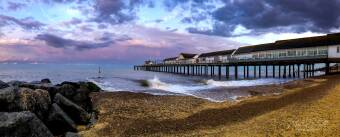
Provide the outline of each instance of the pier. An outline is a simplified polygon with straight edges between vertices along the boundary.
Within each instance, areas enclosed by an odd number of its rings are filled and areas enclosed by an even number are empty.
[[[165,59],[161,62],[146,61],[144,65],[138,65],[134,66],[134,70],[151,71],[177,74],[182,75],[195,76],[216,77],[219,79],[243,79],[266,78],[307,78],[315,76],[317,71],[323,71],[325,75],[338,74],[340,71],[337,63],[340,63],[340,33],[335,34],[330,34],[323,36],[277,41],[273,43],[241,47],[237,49],[226,50],[199,54],[194,54],[182,53],[177,57]]]

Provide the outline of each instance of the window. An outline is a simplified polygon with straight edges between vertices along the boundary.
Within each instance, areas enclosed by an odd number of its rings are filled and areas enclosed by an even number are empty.
[[[288,51],[288,56],[292,57],[295,56],[296,56],[296,51],[294,50],[290,51]]]

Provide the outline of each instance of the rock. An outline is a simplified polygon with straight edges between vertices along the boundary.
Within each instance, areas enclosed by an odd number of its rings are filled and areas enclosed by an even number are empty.
[[[65,135],[65,137],[80,137],[77,133],[69,132],[68,131]]]
[[[97,86],[97,85],[92,82],[80,82],[79,84],[81,89],[81,87],[83,87],[87,89],[91,92],[98,92],[102,89],[101,88]]]
[[[74,121],[56,104],[54,103],[51,108],[49,114],[48,119],[46,123],[47,123],[47,125],[54,135],[61,135],[66,132],[71,131],[76,132],[76,125]]]
[[[18,87],[24,84],[27,84],[27,82],[21,81],[11,81],[6,84],[9,84],[10,86],[14,86]]]
[[[59,92],[57,88],[58,87],[53,86],[51,83],[35,84],[23,83],[19,85],[19,87],[23,87],[33,89],[33,90],[38,89],[42,89],[48,91],[50,95],[52,101],[53,97],[54,99],[55,94]]]
[[[0,111],[14,112],[21,111],[30,111],[36,114],[40,119],[44,120],[47,114],[49,108],[51,104],[51,100],[48,92],[40,89],[34,90],[27,88],[9,87],[4,89],[0,90]]]
[[[76,88],[79,88],[79,84],[75,82],[71,82],[65,81],[60,84],[56,86],[60,86],[65,85],[70,85]]]
[[[101,90],[98,86],[91,82],[81,82],[77,83],[71,82],[64,82],[60,85],[62,86],[59,88],[60,93],[67,98],[83,108],[87,111],[91,111],[92,109],[92,104],[91,99],[88,95],[92,92],[98,92]]]
[[[30,84],[41,84],[41,81],[32,81],[30,82],[28,83]]]
[[[39,82],[43,84],[44,83],[51,83],[50,79],[43,79]]]
[[[51,100],[48,91],[40,89],[33,90],[26,88],[20,88],[19,91],[19,96],[20,100],[19,104],[22,110],[28,110],[35,113],[40,119],[44,120],[44,119],[48,112],[48,110],[51,104]]]
[[[82,108],[65,97],[58,93],[57,93],[54,99],[54,102],[60,106],[76,123],[81,124],[87,124],[89,121],[91,117],[86,111]]]
[[[71,99],[72,101],[73,96],[78,93],[76,93],[77,88],[72,85],[68,84],[64,84],[59,87],[61,88],[58,88],[60,94],[61,94],[69,99]]]
[[[53,135],[48,129],[36,116],[36,115],[30,112],[26,111],[22,112],[14,112],[10,113],[6,112],[0,112],[0,136],[3,137],[53,137]]]
[[[0,89],[1,89],[9,87],[9,84],[6,83],[0,80]]]
[[[11,111],[9,112],[19,111],[21,110],[20,106],[18,100],[19,102],[18,88],[12,87],[7,87],[9,88],[0,89],[0,111],[2,112]]]

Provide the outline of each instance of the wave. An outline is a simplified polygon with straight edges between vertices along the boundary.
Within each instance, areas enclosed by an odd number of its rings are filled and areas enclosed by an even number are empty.
[[[160,81],[158,77],[155,76],[153,79],[147,80],[147,84],[149,87],[150,88],[154,89],[163,90],[171,92],[178,93],[190,94],[190,92],[200,90],[208,88],[204,86],[193,86],[187,85],[173,84],[167,83]]]
[[[262,79],[246,80],[242,80],[224,81],[216,81],[211,79],[203,82],[204,84],[215,87],[245,87],[254,86],[265,85],[278,84],[287,82],[290,80],[284,79]]]

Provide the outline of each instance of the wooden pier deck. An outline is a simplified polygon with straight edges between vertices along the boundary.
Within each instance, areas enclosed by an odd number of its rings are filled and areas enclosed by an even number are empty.
[[[228,62],[210,63],[199,63],[177,64],[166,64],[162,63],[158,64],[138,65],[134,66],[134,70],[139,71],[137,70],[169,73],[192,76],[204,76],[215,77],[229,79],[232,77],[235,79],[240,79],[240,73],[243,79],[256,78],[270,78],[268,77],[277,78],[306,78],[315,76],[315,72],[320,70],[320,68],[315,68],[316,64],[324,64],[325,75],[327,75],[340,72],[338,70],[330,69],[330,64],[335,63],[340,63],[340,59],[331,59],[326,56],[322,57],[318,56],[319,57],[297,58],[276,59],[270,60],[266,59],[242,60],[229,60]],[[250,72],[253,72],[252,77],[250,76]],[[242,71],[241,73],[238,71]]]

